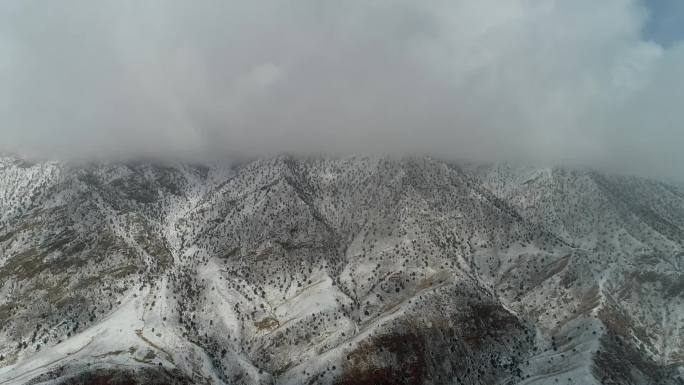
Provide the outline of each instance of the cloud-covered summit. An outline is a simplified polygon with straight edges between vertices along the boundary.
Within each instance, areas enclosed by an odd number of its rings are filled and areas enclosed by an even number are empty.
[[[524,0],[388,1],[341,1],[315,0],[250,2],[202,1],[85,1],[42,2],[7,0],[0,7],[0,148],[43,157],[136,156],[252,156],[283,152],[314,153],[427,153],[447,157],[589,163],[636,173],[682,178],[684,131],[684,45],[670,38],[665,45],[644,33],[657,15],[635,0],[573,1]]]

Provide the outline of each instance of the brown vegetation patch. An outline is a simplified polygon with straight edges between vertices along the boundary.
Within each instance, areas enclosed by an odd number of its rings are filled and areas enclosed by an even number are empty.
[[[424,361],[425,349],[425,341],[417,333],[409,332],[404,334],[392,334],[379,336],[363,342],[352,352],[348,354],[344,367],[344,374],[336,380],[335,385],[364,385],[417,384],[423,384],[426,374],[426,365]],[[387,365],[388,362],[397,362],[396,366]],[[379,356],[389,356],[383,359]]]
[[[273,330],[279,327],[280,325],[279,321],[276,319],[272,317],[267,317],[263,319],[254,323],[258,330],[263,331],[261,330],[266,330],[268,331]]]
[[[467,314],[472,321],[463,320],[460,332],[461,336],[466,343],[473,347],[480,347],[485,341],[488,336],[492,336],[499,333],[505,333],[510,330],[520,328],[520,322],[515,316],[496,305],[491,303],[474,303],[470,305],[471,313]]]

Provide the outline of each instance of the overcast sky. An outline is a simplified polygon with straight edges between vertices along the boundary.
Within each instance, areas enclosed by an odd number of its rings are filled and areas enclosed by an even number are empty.
[[[420,0],[275,0],[271,1],[181,0],[51,1],[3,0],[0,4],[0,150],[43,157],[134,156],[257,156],[283,152],[318,153],[427,153],[445,157],[485,160],[518,159],[560,163],[584,163],[647,175],[684,178],[684,1],[678,0]]]

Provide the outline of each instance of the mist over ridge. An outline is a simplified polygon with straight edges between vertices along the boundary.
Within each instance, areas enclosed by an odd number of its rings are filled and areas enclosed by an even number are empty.
[[[518,0],[504,3],[493,1],[378,1],[224,2],[212,0],[194,4],[178,1],[140,3],[131,1],[97,2],[78,0],[47,4],[10,0],[0,5],[0,149],[38,158],[181,158],[188,159],[269,157],[284,152],[299,154],[419,154],[447,158],[491,161],[516,160],[547,164],[578,164],[647,176],[684,179],[681,173],[684,113],[679,106],[684,97],[684,47],[673,21],[683,15],[658,3],[624,0],[555,2]]]

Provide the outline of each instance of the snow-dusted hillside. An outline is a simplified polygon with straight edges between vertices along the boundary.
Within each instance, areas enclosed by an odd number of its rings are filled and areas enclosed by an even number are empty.
[[[69,164],[54,162],[31,164],[10,157],[0,158],[0,384],[503,384],[684,384],[684,191],[676,187],[642,179],[605,175],[589,170],[519,168],[505,165],[463,167],[427,158],[397,159],[372,158],[300,159],[285,156],[243,164]]]

